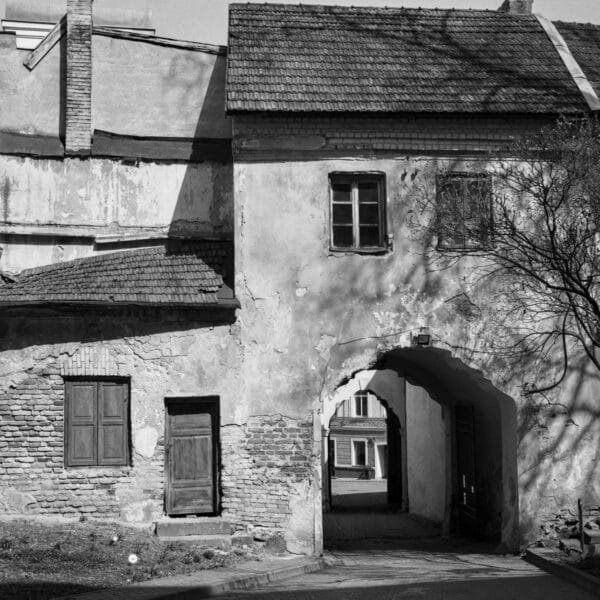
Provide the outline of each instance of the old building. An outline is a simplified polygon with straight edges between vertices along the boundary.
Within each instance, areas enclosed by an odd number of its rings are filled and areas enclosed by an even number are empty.
[[[388,429],[388,495],[407,510],[443,522],[446,531],[476,532],[513,548],[535,536],[579,495],[598,500],[593,451],[599,437],[587,399],[594,396],[594,381],[568,382],[563,391],[572,406],[568,414],[525,399],[520,392],[530,373],[511,369],[489,350],[493,293],[467,297],[462,285],[469,272],[468,262],[443,273],[429,268],[427,253],[478,242],[465,237],[464,223],[439,230],[437,240],[425,239],[414,226],[416,196],[457,189],[467,200],[489,187],[489,169],[510,139],[565,114],[576,115],[596,110],[598,28],[552,23],[530,14],[531,2],[507,1],[502,12],[274,5],[231,5],[228,48],[157,38],[150,23],[95,23],[91,0],[67,0],[67,10],[35,50],[18,48],[14,31],[0,32],[0,79],[4,95],[0,115],[0,453],[0,504],[5,513],[85,515],[146,523],[170,521],[181,515],[204,515],[237,531],[282,537],[291,553],[321,552],[322,519],[329,502],[328,427],[340,404],[366,391],[386,407]],[[581,432],[568,428],[574,414]]]
[[[372,393],[362,391],[358,391],[339,405],[329,423],[330,453],[330,471],[332,476],[362,478],[370,479],[375,478],[379,479],[387,477],[387,446],[386,409]]]

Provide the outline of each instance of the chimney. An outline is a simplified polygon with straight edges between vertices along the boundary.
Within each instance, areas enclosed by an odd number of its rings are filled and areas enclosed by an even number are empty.
[[[498,10],[498,11],[512,14],[517,15],[521,15],[532,14],[533,0],[505,0]]]
[[[91,148],[91,97],[92,75],[92,4],[93,0],[67,0],[66,72],[65,115],[65,153],[72,155],[89,155]]]

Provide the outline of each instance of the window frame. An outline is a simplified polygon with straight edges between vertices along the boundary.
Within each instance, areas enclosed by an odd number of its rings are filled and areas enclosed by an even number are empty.
[[[353,396],[353,416],[356,417],[369,418],[369,393],[365,391],[357,391]],[[359,400],[361,404],[361,411],[357,411],[358,405]],[[366,409],[363,415],[362,411],[362,407]]]
[[[351,466],[356,467],[369,467],[368,444],[368,438],[351,438]],[[356,461],[355,442],[360,442],[364,443],[365,451],[365,464],[358,464]]]
[[[68,469],[89,468],[120,469],[130,467],[132,454],[131,441],[131,381],[129,377],[93,376],[66,376],[63,378],[64,386],[63,457],[64,467]],[[99,414],[100,414],[98,389],[101,383],[110,383],[126,386],[125,393],[125,412],[123,420],[124,430],[124,462],[115,463],[111,461],[101,462],[100,455]],[[72,444],[70,407],[71,395],[70,389],[73,383],[87,383],[94,384],[96,389],[94,397],[95,424],[94,443],[95,462],[84,464],[80,462],[73,464],[68,448]]]
[[[382,253],[388,250],[386,234],[387,234],[387,190],[385,173],[380,171],[355,171],[345,172],[335,171],[328,174],[329,200],[329,246],[331,251],[338,252],[348,252],[370,254]],[[378,244],[374,246],[360,245],[360,230],[358,185],[363,182],[377,182],[377,189],[378,221],[377,225],[378,235]],[[333,207],[335,203],[333,199],[333,185],[338,182],[351,184],[352,228],[353,241],[351,246],[335,246],[334,241],[334,222]]]
[[[436,177],[436,203],[435,226],[437,242],[436,249],[442,252],[476,252],[483,249],[490,248],[493,244],[493,179],[492,174],[484,171],[471,172],[461,171],[438,173]],[[487,239],[477,239],[475,244],[468,244],[467,239],[466,222],[463,213],[462,226],[463,245],[454,244],[455,237],[443,236],[442,231],[442,192],[444,185],[451,180],[459,180],[464,181],[478,179],[483,180],[485,184],[485,212],[481,211],[479,215],[479,221],[483,230],[487,231]],[[443,243],[444,238],[452,240],[451,246]],[[483,206],[483,200],[480,205]]]

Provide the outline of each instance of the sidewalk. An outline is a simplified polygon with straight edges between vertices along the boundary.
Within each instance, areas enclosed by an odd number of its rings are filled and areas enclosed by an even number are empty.
[[[248,590],[268,583],[317,571],[324,567],[323,559],[303,557],[282,557],[261,561],[249,561],[228,569],[203,570],[193,574],[181,575],[151,580],[121,587],[101,590],[79,594],[62,596],[53,600],[187,600],[210,597],[222,593],[237,590]]]

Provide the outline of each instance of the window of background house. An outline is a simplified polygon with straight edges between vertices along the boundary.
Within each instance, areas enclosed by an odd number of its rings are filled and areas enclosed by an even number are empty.
[[[368,417],[368,393],[360,391],[355,394],[354,398],[355,408],[355,416]]]
[[[491,240],[492,221],[491,186],[491,177],[485,173],[451,173],[437,176],[437,237],[439,249],[475,249],[487,246]]]
[[[364,466],[367,464],[366,447],[366,440],[352,440],[352,464],[355,466]]]
[[[127,381],[114,379],[76,379],[65,381],[65,466],[120,466],[127,465],[129,461],[129,385]]]
[[[342,250],[354,250],[379,251],[384,250],[385,226],[385,193],[384,176],[380,174],[358,173],[332,173],[330,180],[331,248]]]

